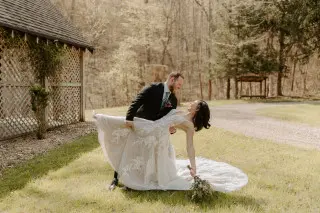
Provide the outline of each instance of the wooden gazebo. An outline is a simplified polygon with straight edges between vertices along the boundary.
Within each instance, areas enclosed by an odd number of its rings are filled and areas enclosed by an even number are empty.
[[[48,0],[1,0],[0,3],[0,104],[0,140],[15,137],[19,135],[35,131],[37,122],[31,109],[29,87],[34,83],[35,79],[32,68],[29,63],[18,60],[28,47],[28,42],[35,41],[52,42],[59,43],[64,46],[66,52],[63,58],[63,66],[58,72],[56,77],[46,79],[45,86],[51,94],[48,107],[47,108],[46,117],[49,128],[67,124],[74,123],[84,120],[84,75],[83,54],[86,49],[93,51],[93,47],[84,39],[76,28],[71,23],[67,21],[54,5]],[[18,46],[13,47],[7,43],[7,39],[8,35],[20,41]]]
[[[240,82],[240,98],[248,97],[251,98],[266,98],[267,96],[267,87],[266,82],[268,77],[264,75],[250,74],[245,74],[247,75],[242,75],[237,77],[237,81]],[[252,87],[251,83],[259,83],[259,94],[252,94],[252,90],[250,89],[250,94],[243,94],[243,84],[245,83],[249,83],[250,88],[253,88]]]

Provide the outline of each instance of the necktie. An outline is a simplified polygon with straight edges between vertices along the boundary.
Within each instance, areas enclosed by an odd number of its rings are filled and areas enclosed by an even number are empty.
[[[163,108],[169,97],[170,93],[171,92],[166,92],[163,100],[161,106],[161,108]]]

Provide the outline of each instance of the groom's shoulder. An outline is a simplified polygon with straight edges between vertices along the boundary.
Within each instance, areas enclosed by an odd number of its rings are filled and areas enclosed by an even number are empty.
[[[155,86],[159,86],[157,87],[162,86],[163,86],[163,83],[161,82],[155,82],[151,83],[151,85]]]
[[[150,84],[145,86],[141,91],[141,93],[151,92],[160,90],[164,88],[163,83],[158,83],[158,82],[156,83],[150,83]]]
[[[159,88],[163,87],[163,83],[159,82],[155,82],[153,83],[152,83],[148,86],[154,88]]]

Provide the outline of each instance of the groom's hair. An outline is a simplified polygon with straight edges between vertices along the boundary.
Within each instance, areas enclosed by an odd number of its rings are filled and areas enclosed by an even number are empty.
[[[176,81],[180,76],[183,80],[184,78],[184,77],[181,73],[175,72],[171,72],[168,77],[167,80],[171,79],[173,77]]]

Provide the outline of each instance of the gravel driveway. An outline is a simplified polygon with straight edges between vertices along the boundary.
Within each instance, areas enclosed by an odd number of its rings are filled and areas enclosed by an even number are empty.
[[[212,108],[213,120],[213,125],[230,131],[243,134],[252,137],[271,140],[275,142],[290,144],[306,148],[315,148],[320,150],[320,129],[306,124],[294,123],[261,116],[256,114],[254,110],[267,107],[274,107],[283,105],[300,104],[298,103],[277,103],[279,104],[271,103],[258,103],[256,104],[240,104],[219,106]]]

